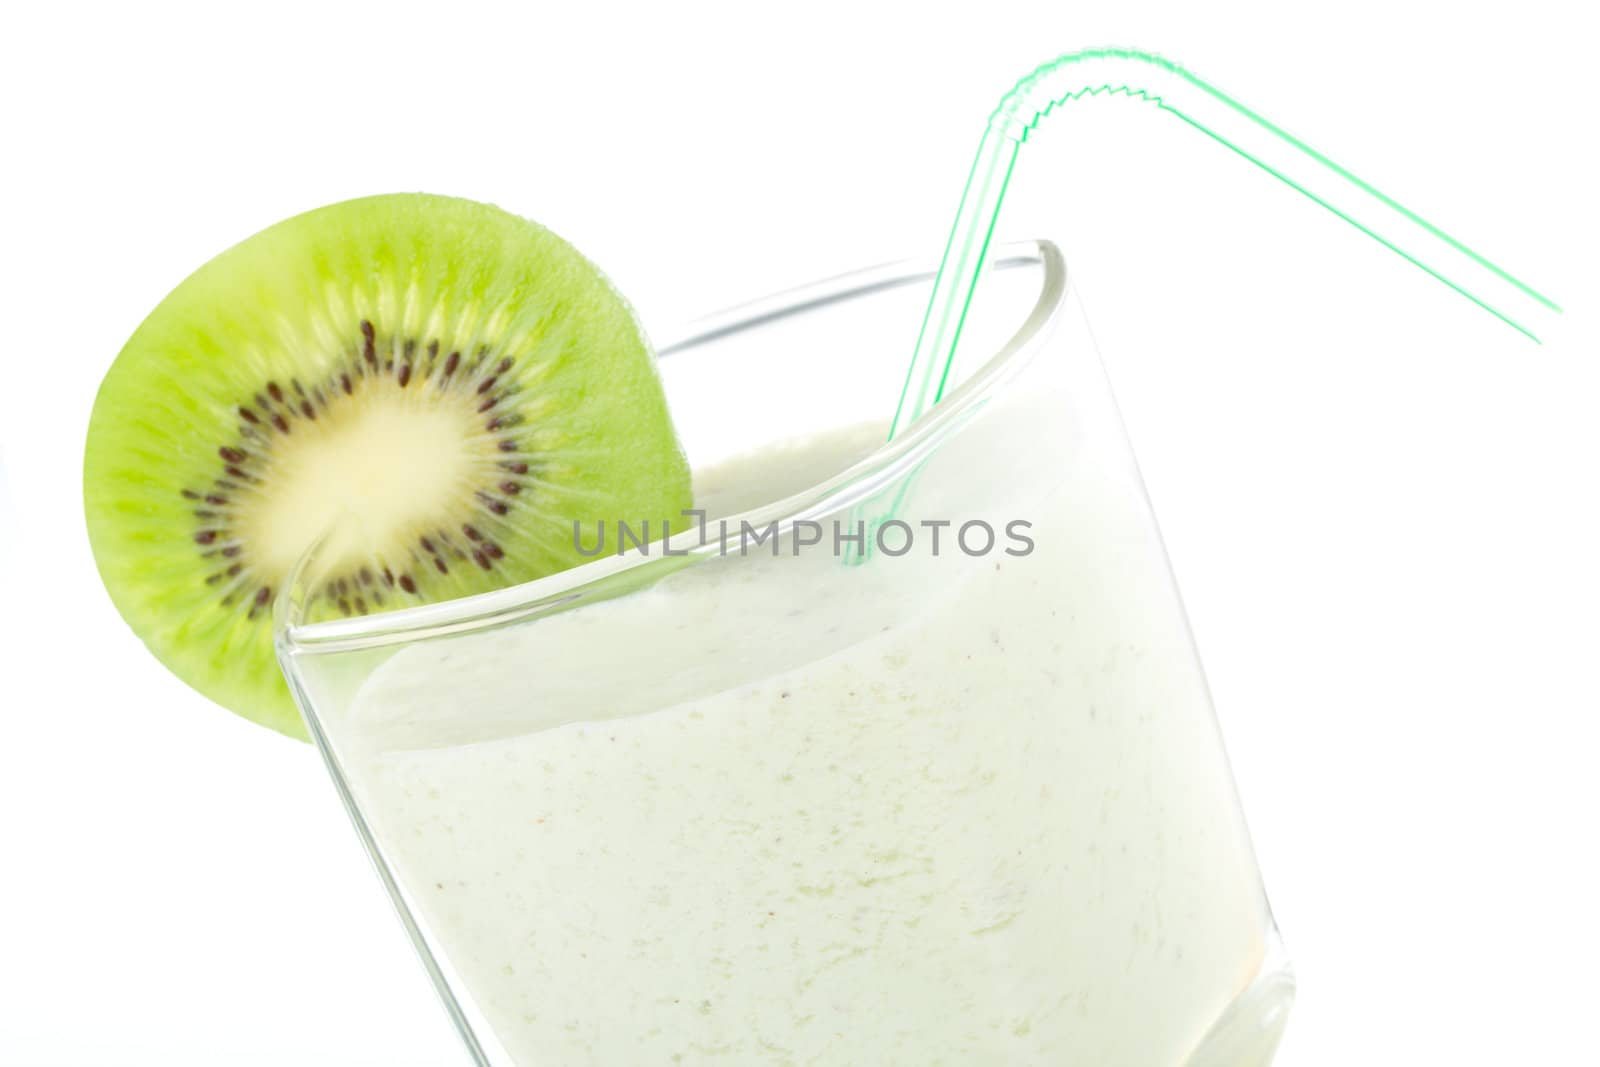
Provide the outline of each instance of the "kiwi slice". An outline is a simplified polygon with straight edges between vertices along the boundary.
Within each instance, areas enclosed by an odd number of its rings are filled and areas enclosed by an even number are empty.
[[[271,629],[272,598],[303,553],[332,526],[345,522],[329,575],[315,593],[314,617],[358,615],[453,598],[544,576],[580,562],[572,525],[668,519],[691,505],[690,474],[672,426],[652,354],[631,309],[597,268],[553,232],[489,205],[409,193],[346,201],[286,220],[225,251],[186,279],[140,324],[98,390],[88,434],[83,485],[88,527],[96,564],[119,612],[155,655],[190,686],[249,719],[301,738],[304,728],[275,663]]]

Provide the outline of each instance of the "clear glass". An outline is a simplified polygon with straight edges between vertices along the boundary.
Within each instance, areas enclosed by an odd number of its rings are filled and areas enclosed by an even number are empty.
[[[360,619],[300,624],[318,564],[309,559],[279,605],[281,663],[351,815],[476,1063],[488,1067],[588,1064],[1092,1064],[1098,1067],[1246,1067],[1269,1064],[1293,993],[1177,589],[1107,384],[1054,245],[1032,242],[1001,248],[967,323],[946,399],[889,444],[882,443],[904,367],[906,327],[926,303],[936,263],[898,264],[857,272],[706,319],[662,351],[663,374],[708,521],[618,556],[614,536],[593,563],[485,596]]]

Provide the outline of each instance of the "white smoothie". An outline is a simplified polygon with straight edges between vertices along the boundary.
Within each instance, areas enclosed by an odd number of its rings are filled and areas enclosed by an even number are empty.
[[[1016,399],[1012,415],[955,436],[919,476],[918,514],[964,521],[964,500],[1002,527],[1011,516],[1031,521],[1032,554],[965,556],[946,533],[935,558],[922,534],[909,554],[846,567],[828,548],[692,566],[654,588],[526,625],[403,648],[369,678],[340,723],[347,772],[379,843],[423,922],[518,1066],[654,1064],[1177,1067],[1261,968],[1270,923],[1201,674],[1140,488],[1120,454],[1095,452],[1095,434],[1060,433],[1024,456],[1013,451],[1017,420],[1062,418],[1045,402]],[[699,495],[715,516],[823,479],[882,438],[878,427],[755,454],[699,475]],[[964,493],[952,478],[960,470],[994,472],[988,490]]]

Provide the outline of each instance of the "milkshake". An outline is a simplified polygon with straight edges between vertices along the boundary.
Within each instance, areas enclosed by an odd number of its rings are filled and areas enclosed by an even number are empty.
[[[897,267],[863,272],[713,322],[663,368],[694,475],[696,514],[644,550],[590,527],[571,531],[595,556],[588,565],[528,585],[399,615],[289,629],[283,663],[360,830],[479,1067],[575,1065],[1266,1067],[1292,993],[1187,622],[1113,401],[1080,319],[1068,314],[1058,253],[1038,244],[1012,312],[975,318],[1011,328],[972,345],[992,356],[958,372],[951,396],[887,447],[874,372],[897,335]],[[773,367],[801,367],[852,386],[817,404]]]
[[[953,432],[912,480],[904,512],[915,539],[852,566],[833,552],[831,522],[820,545],[738,543],[650,588],[534,622],[404,647],[366,679],[339,725],[348,779],[393,874],[514,1064],[1086,1064],[1139,1067],[1180,1064],[1262,968],[1270,924],[1198,664],[1137,481],[1084,423],[1061,433],[1062,393],[1009,391],[985,417]],[[697,495],[712,521],[830,477],[883,438],[879,426],[770,448],[697,475]],[[1033,550],[1000,536],[986,553],[978,526],[961,546],[955,531],[977,520],[999,531],[1021,518]],[[996,471],[990,490],[946,494],[950,471]],[[833,515],[848,538],[853,511]]]

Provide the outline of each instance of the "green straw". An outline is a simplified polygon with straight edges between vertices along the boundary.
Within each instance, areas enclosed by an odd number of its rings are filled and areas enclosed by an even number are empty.
[[[1149,53],[1115,49],[1097,49],[1068,53],[1028,74],[1004,97],[988,121],[945,251],[890,432],[891,438],[941,400],[962,329],[1021,144],[1052,109],[1086,96],[1120,94],[1149,100],[1322,206],[1538,343],[1561,310],[1555,303],[1286,131],[1174,63]]]

